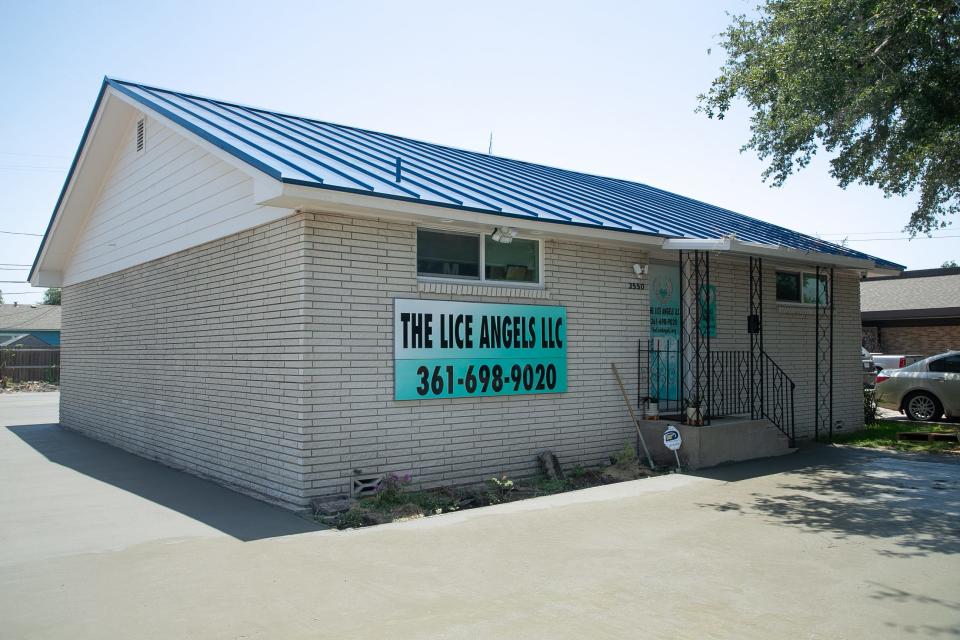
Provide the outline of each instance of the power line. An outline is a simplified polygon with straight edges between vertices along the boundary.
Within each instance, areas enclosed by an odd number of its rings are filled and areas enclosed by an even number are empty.
[[[904,241],[927,240],[943,239],[956,238],[960,238],[960,234],[956,235],[950,235],[930,237],[923,237],[913,238],[909,237],[893,238],[845,238],[845,241],[850,242],[881,241]]]
[[[0,234],[17,235],[34,236],[42,238],[43,234],[36,233],[20,232],[12,231],[0,230]]]
[[[22,284],[28,282],[25,280],[18,280],[6,281],[0,280],[0,284]]]
[[[0,263],[0,266],[9,267],[29,267],[33,266],[31,264],[11,263]]]
[[[68,156],[45,154],[24,153],[20,152],[10,152],[0,151],[0,155],[14,156],[58,159],[67,160],[71,159]]]

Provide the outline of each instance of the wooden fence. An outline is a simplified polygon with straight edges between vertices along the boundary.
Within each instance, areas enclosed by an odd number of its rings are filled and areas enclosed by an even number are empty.
[[[60,378],[60,351],[59,347],[41,348],[33,348],[14,347],[10,348],[0,348],[0,380],[7,379],[13,382],[36,381],[43,381],[53,383],[58,383]]]

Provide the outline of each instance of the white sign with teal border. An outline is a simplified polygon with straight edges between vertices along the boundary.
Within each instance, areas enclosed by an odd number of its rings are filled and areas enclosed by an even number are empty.
[[[566,311],[564,307],[552,306],[474,303],[433,300],[396,299],[394,305],[394,352],[395,400],[411,400],[565,392],[567,388]]]

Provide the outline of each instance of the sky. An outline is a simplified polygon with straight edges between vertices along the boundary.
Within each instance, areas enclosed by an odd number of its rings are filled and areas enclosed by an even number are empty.
[[[909,242],[902,230],[914,206],[913,198],[885,198],[877,188],[853,185],[843,190],[829,177],[827,159],[822,156],[778,189],[761,180],[764,165],[751,153],[738,151],[749,136],[749,111],[740,104],[721,122],[695,112],[697,94],[705,92],[724,59],[717,40],[732,13],[749,12],[754,3],[731,0],[695,2],[499,2],[243,2],[28,2],[0,0],[0,253],[0,282],[5,302],[37,303],[43,292],[24,283],[41,238],[44,232],[104,75],[484,152],[493,133],[493,154],[642,182],[830,240],[918,269],[937,267],[947,260],[960,260],[960,232],[950,228]]]

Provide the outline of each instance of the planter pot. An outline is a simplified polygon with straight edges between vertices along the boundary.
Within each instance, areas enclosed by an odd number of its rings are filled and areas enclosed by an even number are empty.
[[[702,410],[697,407],[688,407],[686,410],[687,420],[687,424],[693,426],[703,426],[703,421]]]
[[[648,402],[647,407],[646,415],[646,419],[653,420],[659,419],[659,407],[658,402]]]

